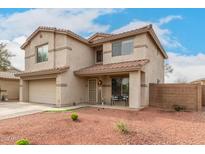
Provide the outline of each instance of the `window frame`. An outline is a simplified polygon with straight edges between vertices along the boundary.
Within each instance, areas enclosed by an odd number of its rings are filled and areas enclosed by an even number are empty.
[[[44,43],[44,44],[39,45],[35,47],[36,53],[35,51],[36,59],[36,63],[41,63],[49,61],[48,60],[48,56],[49,50],[47,52],[47,60],[42,61],[38,61],[38,54],[39,56],[38,51],[39,48],[47,45],[48,47],[48,43]]]
[[[103,61],[103,51],[101,50],[96,50],[95,53],[95,62],[98,63],[102,63]],[[101,52],[101,61],[98,61],[98,54],[96,53]]]
[[[131,55],[133,53],[134,49],[134,38],[130,38],[126,39],[119,40],[112,42],[112,57],[120,56]],[[127,41],[132,41],[132,51],[128,52],[130,53],[124,54],[126,53],[122,51],[123,46],[122,46],[124,41],[125,43]],[[114,51],[113,48],[114,44],[113,46],[114,43],[120,43],[120,52],[119,53],[121,54],[117,55],[114,55],[113,52]]]
[[[112,94],[110,95],[115,96],[113,93],[114,88],[113,85],[113,80],[117,80],[115,81],[119,80],[121,82],[117,84],[120,84],[120,88],[118,90],[120,91],[120,95],[117,96],[128,96],[129,97],[129,81],[129,77],[125,76],[121,76],[123,77],[114,77],[111,79],[112,85],[111,92]],[[124,79],[128,80],[128,81],[127,85],[126,83],[127,87],[128,85],[127,89],[128,87],[127,91],[128,89],[127,93],[127,95],[123,88],[123,86],[124,84],[125,85],[124,83],[123,85],[123,82]]]

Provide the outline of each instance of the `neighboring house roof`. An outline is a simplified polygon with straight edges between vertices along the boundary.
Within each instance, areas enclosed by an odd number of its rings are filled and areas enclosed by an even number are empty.
[[[16,73],[20,72],[22,71],[13,66],[10,66],[7,71],[7,72]]]
[[[58,67],[49,69],[45,69],[37,71],[25,71],[15,74],[15,76],[20,77],[34,76],[41,75],[55,74],[62,73],[68,70],[66,69],[69,69],[69,66],[65,66],[61,67]]]
[[[164,57],[164,58],[168,58],[168,57],[158,38],[155,33],[152,27],[152,25],[149,25],[144,27],[129,31],[117,34],[113,34],[97,33],[90,37],[91,38],[86,39],[80,36],[69,30],[64,29],[60,29],[52,27],[40,27],[29,36],[26,41],[21,47],[23,49],[28,45],[31,40],[37,33],[42,31],[49,32],[61,33],[62,34],[68,35],[73,38],[78,40],[81,42],[86,44],[90,46],[94,46],[107,42],[112,41],[123,38],[129,37],[140,34],[144,33],[148,33],[154,41],[160,50]],[[102,36],[104,37],[96,40],[94,40],[92,41],[93,38],[97,36]]]
[[[148,58],[147,59],[141,60],[129,61],[116,63],[106,64],[99,64],[93,65],[89,67],[84,68],[77,71],[75,71],[75,74],[79,76],[84,76],[101,75],[111,73],[111,74],[118,73],[128,72],[133,71],[140,70],[142,67],[143,66],[149,62]]]
[[[201,78],[193,81],[190,82],[192,83],[196,82],[205,81],[205,78]]]
[[[19,77],[17,77],[13,74],[16,74],[12,72],[0,71],[0,79],[10,79],[19,80]]]

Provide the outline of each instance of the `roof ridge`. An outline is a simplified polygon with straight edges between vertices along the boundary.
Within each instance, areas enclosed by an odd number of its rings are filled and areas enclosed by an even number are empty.
[[[134,31],[144,29],[151,29],[152,28],[152,24],[151,24],[141,27],[133,29],[126,31],[114,34],[112,35],[116,35],[120,34]]]
[[[86,39],[89,41],[91,41],[95,36],[99,35],[108,36],[108,37],[113,34],[108,33],[98,32],[97,32],[91,35],[91,36]]]
[[[43,26],[39,26],[35,31],[30,34],[30,35],[26,40],[21,47],[23,49],[28,43],[31,38],[36,35],[39,31],[44,30],[52,31],[56,32],[55,31],[59,32],[63,32],[72,35],[70,36],[81,41],[87,44],[89,44],[88,40],[72,31],[68,29],[59,28],[55,27]]]
[[[62,31],[71,33],[78,37],[82,39],[87,40],[87,39],[70,30],[68,29],[55,27],[43,26],[39,26],[40,30],[41,28],[44,29],[49,29],[58,31]]]
[[[110,38],[109,37],[121,35],[128,33],[135,32],[135,31],[144,30],[148,29],[148,30],[152,28],[152,24],[149,24],[149,25],[138,28],[126,31],[114,34],[110,34],[112,35],[105,38],[98,39],[97,41],[101,41],[102,40]]]

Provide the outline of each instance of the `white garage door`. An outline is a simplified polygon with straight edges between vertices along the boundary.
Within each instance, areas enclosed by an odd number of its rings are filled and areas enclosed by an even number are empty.
[[[30,102],[43,103],[52,104],[56,104],[56,80],[54,79],[45,79],[41,80],[37,80],[29,81],[29,100]]]

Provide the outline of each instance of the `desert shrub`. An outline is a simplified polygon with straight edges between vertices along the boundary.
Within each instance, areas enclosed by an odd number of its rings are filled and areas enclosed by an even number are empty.
[[[185,107],[183,106],[177,105],[173,105],[174,110],[178,112],[186,110],[185,109]]]
[[[26,139],[21,139],[17,141],[16,140],[16,145],[29,145],[31,143]]]
[[[78,114],[74,112],[72,113],[71,114],[71,118],[74,122],[75,121],[78,119]]]
[[[120,121],[116,123],[116,126],[117,128],[120,132],[125,134],[128,133],[128,128],[126,124],[124,122]]]

